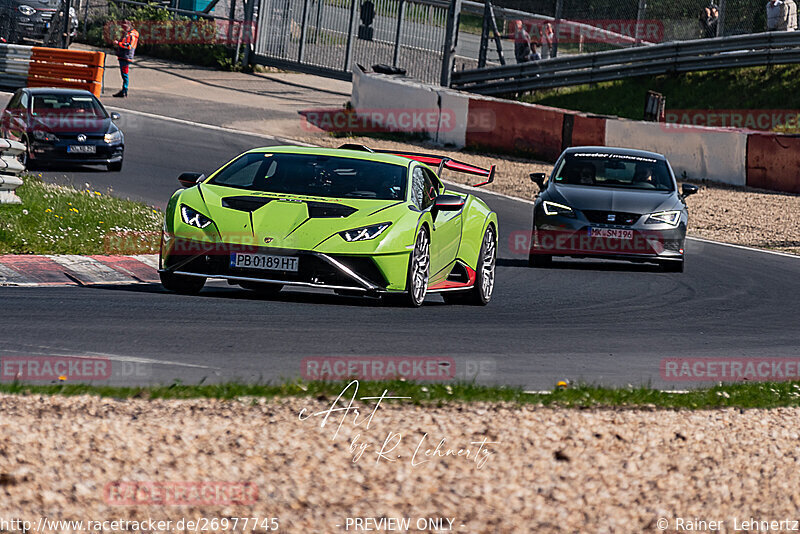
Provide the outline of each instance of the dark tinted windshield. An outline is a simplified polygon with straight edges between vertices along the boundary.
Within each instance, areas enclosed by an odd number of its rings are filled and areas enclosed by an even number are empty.
[[[91,95],[57,94],[34,94],[32,103],[31,110],[33,116],[76,115],[86,116],[94,118],[106,118],[107,114],[105,110],[97,100]]]
[[[341,157],[299,154],[248,153],[235,160],[216,175],[209,183],[256,191],[341,198],[345,197],[390,200],[397,200],[405,198],[406,177],[407,169],[403,166]]]
[[[555,174],[555,180],[557,184],[565,184],[636,189],[644,189],[670,191],[674,189],[672,180],[666,162],[646,157],[588,152],[586,153],[573,153],[565,156]]]

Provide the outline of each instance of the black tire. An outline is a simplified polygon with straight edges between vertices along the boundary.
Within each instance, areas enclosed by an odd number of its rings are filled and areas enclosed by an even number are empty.
[[[469,290],[454,292],[443,292],[444,303],[453,304],[485,305],[490,302],[494,286],[497,249],[497,239],[494,227],[490,225],[485,232],[477,265],[475,285]]]
[[[552,266],[552,255],[546,255],[542,254],[530,253],[529,256],[528,266],[536,268],[546,268]]]
[[[264,282],[251,282],[243,281],[238,283],[240,287],[257,293],[264,296],[273,296],[278,294],[282,289],[283,285],[279,284]]]
[[[667,261],[661,262],[660,266],[663,272],[676,273],[683,273],[684,271],[685,260],[681,259],[680,261]]]
[[[206,281],[205,277],[198,277],[181,275],[177,275],[173,273],[162,272],[159,273],[162,286],[169,291],[181,294],[193,295],[199,293],[202,289]]]
[[[114,162],[107,164],[107,167],[108,171],[113,172],[119,172],[122,170],[123,162],[121,159],[119,162]]]
[[[386,300],[393,304],[416,308],[423,304],[427,291],[429,278],[430,258],[430,239],[427,227],[423,226],[416,238],[414,248],[409,258],[409,262],[406,286],[407,290],[403,293],[385,296]]]

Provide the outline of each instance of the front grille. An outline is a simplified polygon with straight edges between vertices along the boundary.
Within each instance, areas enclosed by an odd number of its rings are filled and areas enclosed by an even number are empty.
[[[602,224],[622,226],[628,226],[634,224],[641,216],[640,214],[625,212],[594,210],[584,210],[583,213],[590,222],[598,224]]]
[[[293,255],[299,258],[299,270],[295,272],[230,267],[230,250],[213,250],[213,245],[209,248],[203,248],[211,253],[204,254],[192,259],[185,264],[179,265],[196,254],[170,254],[165,263],[165,268],[200,274],[236,276],[291,282],[299,282],[323,285],[359,288],[363,286],[316,254],[307,252],[265,248],[243,247],[247,252],[277,255]],[[381,288],[385,288],[389,284],[373,260],[368,257],[338,256],[330,255],[331,258],[341,263],[362,278]]]

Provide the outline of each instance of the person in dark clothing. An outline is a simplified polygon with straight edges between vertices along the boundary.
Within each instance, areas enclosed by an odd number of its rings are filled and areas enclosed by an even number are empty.
[[[125,32],[124,37],[118,41],[114,41],[115,48],[119,63],[123,84],[121,90],[113,95],[115,97],[127,97],[130,78],[130,65],[132,62],[138,42],[139,35],[138,31],[134,29],[130,21],[125,20],[122,24],[122,28]]]
[[[515,20],[515,26],[516,30],[511,37],[514,39],[514,50],[517,63],[524,63],[529,61],[531,56],[531,42],[529,33],[525,29],[522,20]]]
[[[701,29],[701,38],[709,38],[716,37],[718,21],[718,12],[717,7],[712,4],[702,9],[699,20]]]

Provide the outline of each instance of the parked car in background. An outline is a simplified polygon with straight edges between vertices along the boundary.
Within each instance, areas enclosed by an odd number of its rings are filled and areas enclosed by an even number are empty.
[[[0,130],[2,137],[21,141],[26,147],[26,152],[22,157],[26,166],[61,164],[78,164],[105,165],[110,172],[122,170],[124,148],[124,135],[113,121],[120,118],[119,114],[108,112],[94,95],[87,90],[57,88],[23,88],[16,91],[5,108],[0,119]]]
[[[22,43],[26,41],[33,41],[44,42],[51,33],[52,25],[57,23],[56,16],[63,0],[0,0],[0,38],[4,39],[9,43]],[[77,12],[71,7],[69,12],[70,20],[70,35],[75,36],[78,25]]]
[[[694,185],[684,184],[680,192],[671,166],[663,155],[640,150],[606,147],[571,147],[561,154],[549,178],[543,173],[533,173],[530,178],[539,185],[541,191],[534,205],[534,219],[529,264],[535,267],[549,266],[554,256],[594,257],[656,263],[668,272],[683,272],[685,260],[684,245],[689,214],[684,198],[698,190]]]

